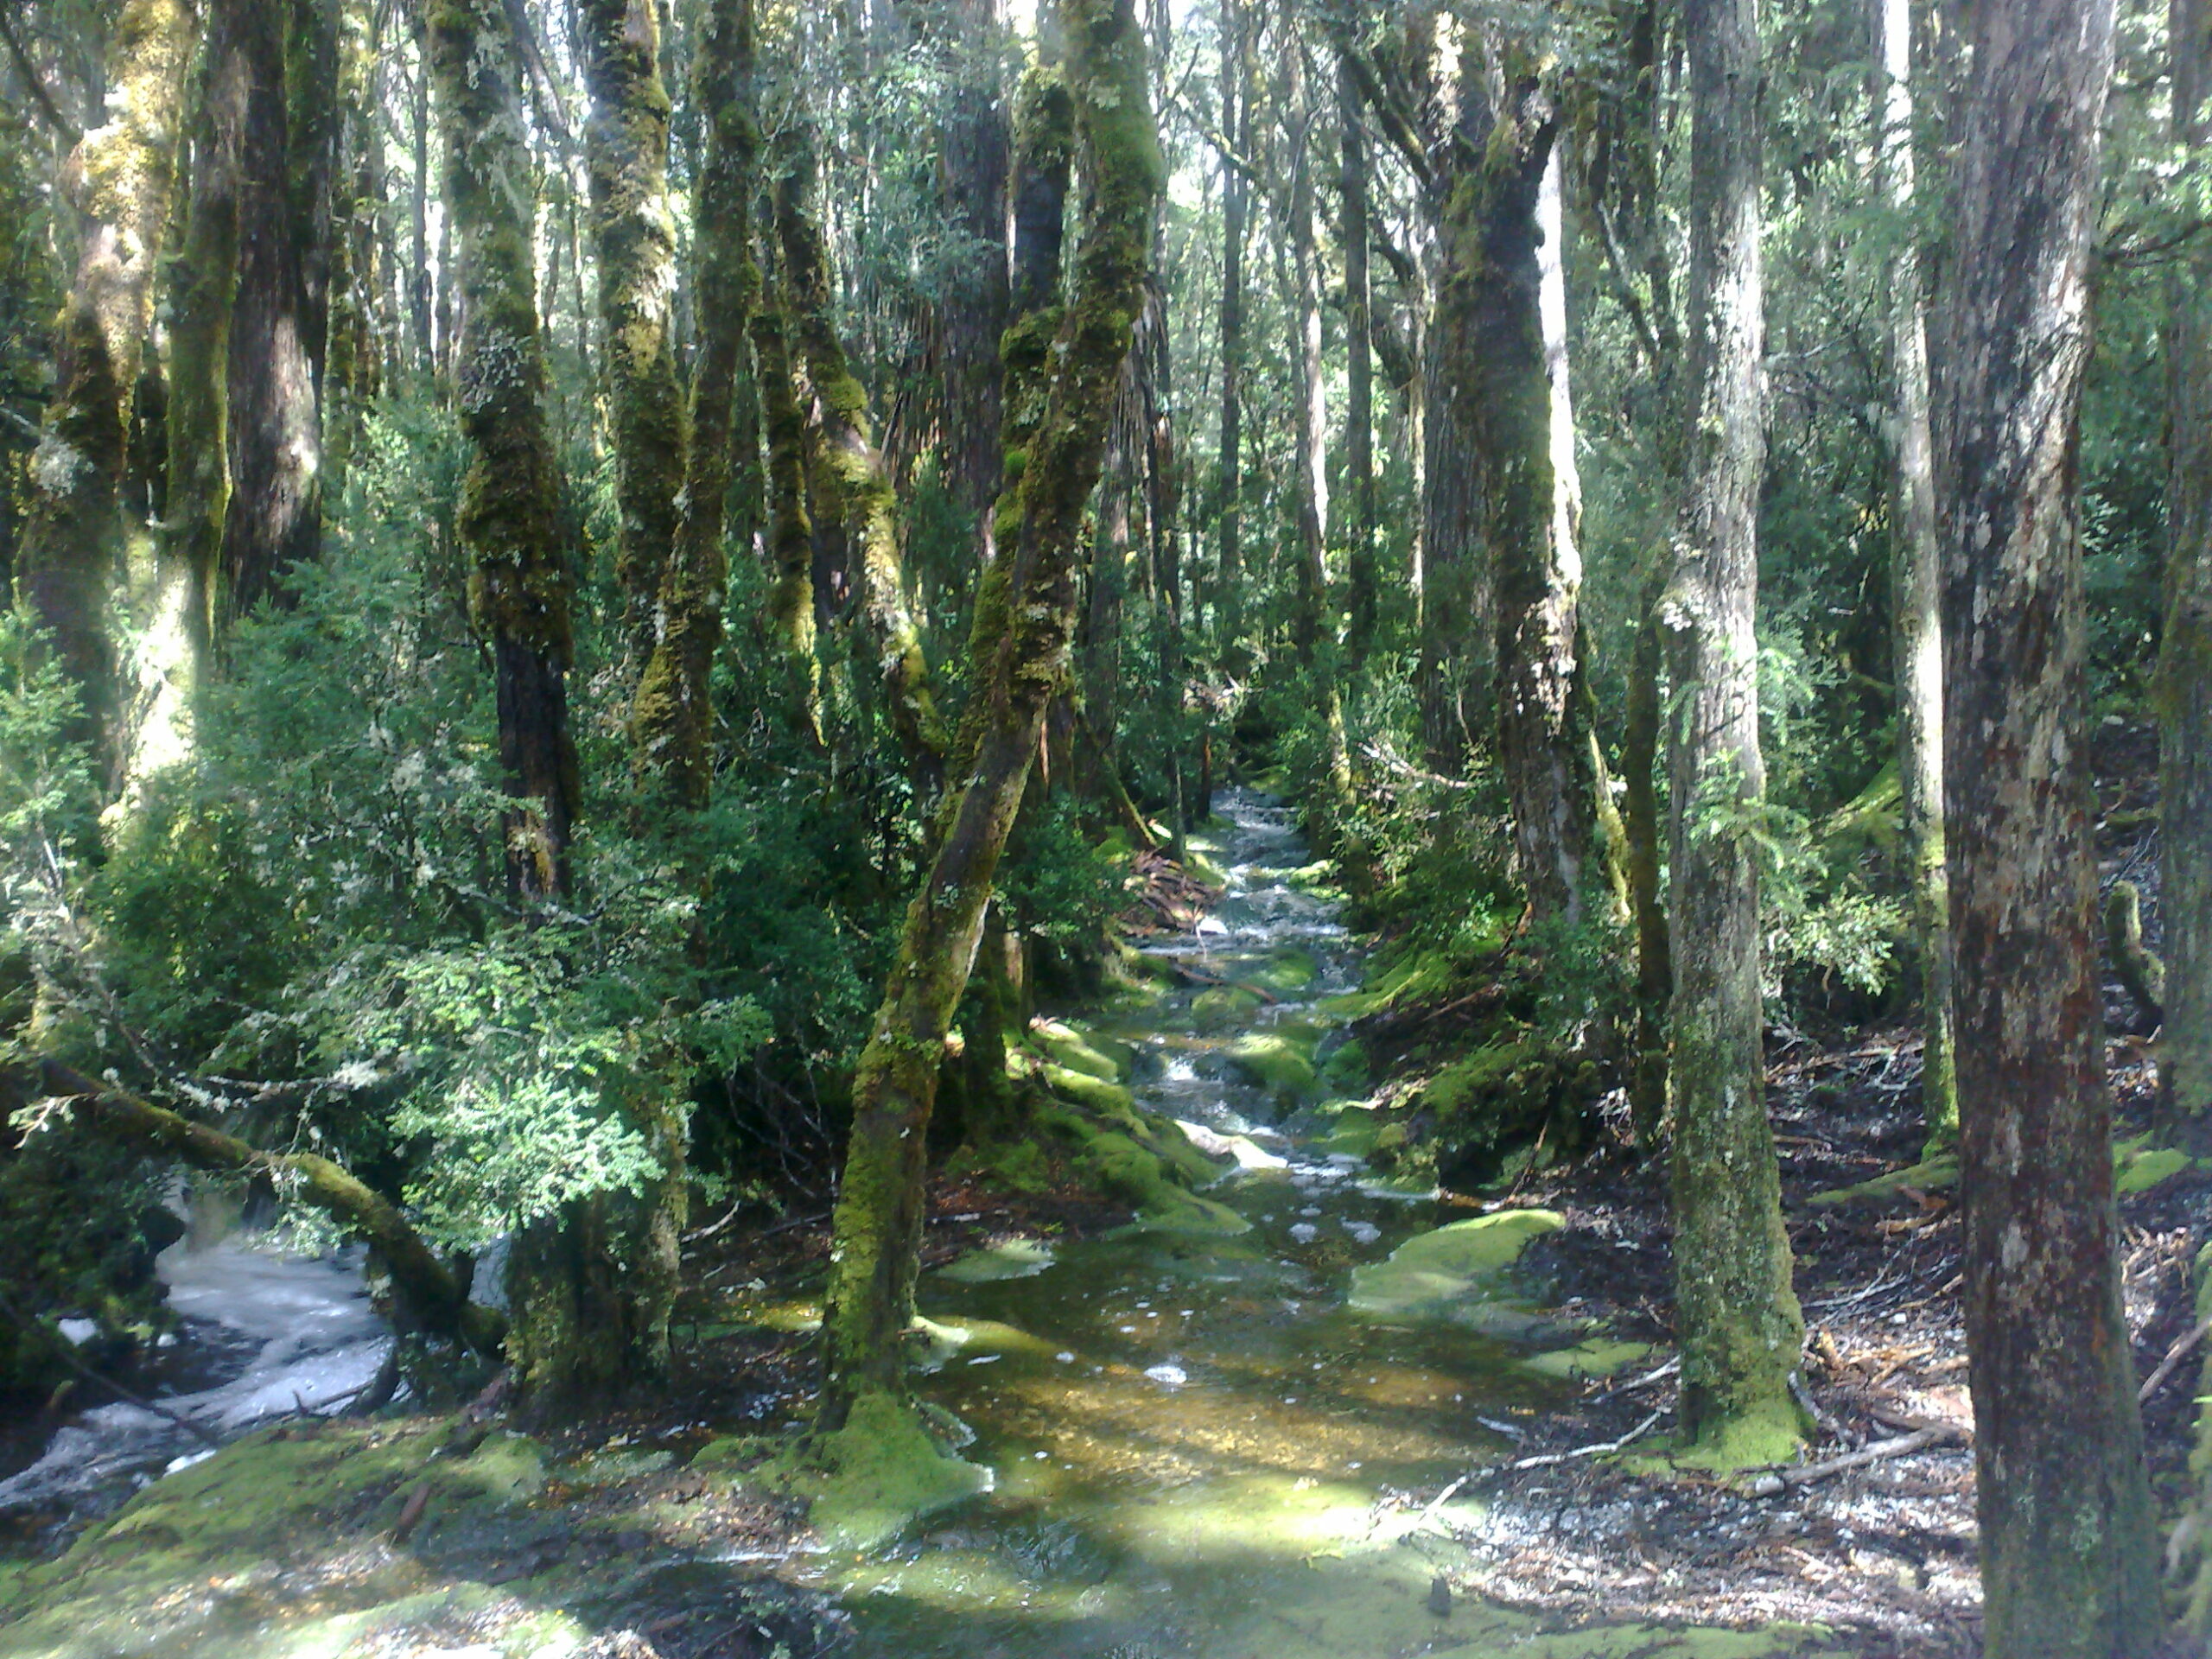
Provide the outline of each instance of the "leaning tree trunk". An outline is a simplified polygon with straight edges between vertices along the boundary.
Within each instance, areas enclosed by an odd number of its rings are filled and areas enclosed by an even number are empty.
[[[892,478],[871,433],[865,390],[851,371],[835,315],[829,257],[815,201],[817,163],[810,135],[795,134],[774,179],[773,209],[792,328],[813,393],[820,436],[820,467],[815,481],[848,545],[858,552],[861,613],[889,720],[923,800],[934,796],[942,778],[949,742],[936,704],[919,627],[909,604]]]
[[[758,138],[754,111],[754,26],[753,0],[715,0],[705,15],[696,47],[695,101],[706,124],[704,152],[695,188],[696,351],[690,395],[690,442],[678,523],[668,565],[660,581],[652,650],[632,707],[632,743],[642,771],[664,776],[676,799],[694,809],[706,805],[714,772],[710,670],[721,634],[721,594],[726,582],[725,509],[735,463],[741,385],[746,376],[748,327],[760,296],[760,277],[752,251],[751,208],[756,178]],[[803,601],[810,637],[811,592]]]
[[[326,349],[331,107],[336,99],[334,39],[325,41],[325,0],[272,0],[245,8],[248,84],[239,215],[239,268],[228,359],[232,498],[226,522],[215,609],[218,646],[232,625],[265,599],[282,599],[284,573],[315,558],[320,550],[322,485],[321,397]]]
[[[817,1428],[834,1433],[867,1395],[906,1399],[904,1337],[911,1320],[924,1192],[926,1135],[949,1023],[971,969],[995,869],[1027,783],[1050,702],[1065,683],[1085,508],[1099,474],[1111,405],[1145,294],[1152,220],[1165,174],[1150,107],[1143,43],[1129,0],[1063,0],[1067,72],[1086,182],[1073,290],[1057,328],[1042,410],[1019,465],[1018,524],[1010,556],[993,569],[980,602],[976,696],[963,726],[960,779],[940,809],[936,856],[906,919],[899,956],[854,1079],[851,1141],[834,1224],[835,1245],[824,1323],[826,1372]]]
[[[2094,916],[2097,874],[2089,830],[2082,552],[2076,497],[2081,386],[2088,353],[2088,254],[2101,195],[2101,124],[2114,49],[2111,0],[2020,0],[1974,15],[1974,67],[1957,181],[1939,424],[1946,778],[1965,1245],[1963,1301],[1973,1384],[1986,1651],[1995,1659],[2105,1659],[2148,1651],[2160,1624],[2152,1527],[2128,1335],[2121,1303]]]
[[[1452,365],[1451,380],[1476,452],[1481,530],[1491,575],[1498,755],[1512,817],[1516,867],[1535,918],[1579,918],[1594,838],[1595,787],[1578,662],[1580,568],[1573,533],[1571,454],[1564,471],[1554,451],[1564,380],[1555,380],[1547,318],[1540,199],[1554,162],[1560,118],[1554,94],[1533,64],[1508,60],[1502,97],[1472,173],[1453,193],[1445,212],[1438,305],[1452,317],[1446,335],[1467,348],[1469,358]]]
[[[45,646],[83,701],[70,735],[87,742],[114,739],[118,688],[107,606],[111,588],[141,548],[128,527],[123,505],[137,387],[152,308],[153,281],[168,213],[177,130],[194,43],[194,11],[186,0],[127,0],[111,24],[107,49],[105,120],[79,140],[66,171],[80,229],[76,277],[57,327],[57,385],[29,470],[30,501],[15,563],[20,603],[46,634]]]
[[[2162,1113],[2177,1143],[2198,1155],[2212,1154],[2212,252],[2196,246],[2170,287],[2167,322],[2169,467],[2164,626],[2157,694],[2161,737],[2161,908],[2166,975],[2166,1014],[2158,1056]],[[2208,75],[2212,75],[2212,17],[2202,0],[2171,0],[2170,30],[2176,138],[2202,166],[2212,141],[2206,110]]]
[[[610,414],[619,521],[614,569],[623,603],[622,636],[630,664],[642,670],[655,647],[655,617],[682,511],[687,460],[687,410],[679,391],[672,326],[676,278],[675,228],[668,192],[667,165],[671,106],[660,77],[658,8],[639,0],[582,0],[575,10],[578,52],[590,103],[585,132],[593,246],[598,266],[599,312],[604,345],[601,359]],[[721,232],[719,226],[701,226],[709,240]]]
[[[1757,817],[1764,804],[1757,684],[1757,506],[1764,454],[1760,179],[1759,42],[1754,0],[1691,0],[1686,15],[1692,111],[1690,196],[1690,458],[1673,577],[1662,605],[1675,700],[1670,725],[1673,1172],[1678,1332],[1682,1351],[1681,1440],[1721,1465],[1777,1460],[1797,1443],[1802,1428],[1790,1387],[1804,1337],[1781,1211],[1776,1154],[1764,1100]]]
[[[1910,0],[1873,0],[1878,187],[1901,222],[1897,255],[1888,273],[1891,295],[1891,596],[1899,771],[1903,794],[1901,839],[1921,972],[1923,1033],[1923,1109],[1929,1143],[1948,1144],[1957,1132],[1955,1063],[1952,1034],[1950,930],[1943,828],[1942,701],[1939,568],[1926,323],[1919,261],[1910,222],[1914,193]]]

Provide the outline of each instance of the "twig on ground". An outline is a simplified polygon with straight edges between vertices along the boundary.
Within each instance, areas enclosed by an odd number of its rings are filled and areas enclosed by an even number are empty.
[[[1944,1426],[1929,1427],[1894,1440],[1877,1442],[1857,1451],[1818,1463],[1772,1470],[1752,1479],[1746,1491],[1753,1497],[1769,1497],[1881,1460],[1908,1455],[1948,1442],[1961,1442],[1965,1438],[1958,1429]]]
[[[1516,1471],[1554,1465],[1573,1460],[1618,1452],[1649,1431],[1666,1415],[1667,1408],[1663,1408],[1654,1411],[1627,1433],[1614,1440],[1589,1445],[1559,1452],[1536,1455],[1517,1460],[1506,1465],[1509,1470]]]
[[[1667,1361],[1653,1370],[1630,1381],[1615,1386],[1591,1397],[1586,1403],[1595,1405],[1624,1395],[1637,1391],[1678,1373],[1681,1366],[1681,1359],[1679,1356]]]
[[[2209,1318],[2176,1340],[2149,1378],[2143,1382],[2139,1390],[2139,1404],[2146,1403],[2179,1366],[2183,1358],[2212,1331],[2212,1318]]]
[[[1468,1484],[1473,1477],[1471,1471],[1458,1478],[1445,1487],[1423,1510],[1408,1531],[1417,1531],[1429,1522],[1446,1503]]]

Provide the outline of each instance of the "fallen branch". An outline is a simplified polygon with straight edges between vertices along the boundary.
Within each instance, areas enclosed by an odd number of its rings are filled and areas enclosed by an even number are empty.
[[[1902,1437],[1870,1445],[1859,1450],[1821,1463],[1774,1469],[1754,1478],[1746,1490],[1751,1497],[1768,1497],[1879,1461],[1915,1453],[1942,1444],[1963,1441],[1964,1437],[1959,1430],[1948,1425],[1928,1427]]]
[[[2149,1378],[2143,1382],[2139,1390],[2139,1405],[2146,1403],[2175,1371],[2187,1354],[2212,1332],[2212,1318],[2209,1318],[2176,1340]]]
[[[1629,1382],[1617,1385],[1592,1397],[1587,1403],[1594,1405],[1623,1395],[1637,1391],[1679,1373],[1681,1359],[1678,1355],[1649,1371]]]
[[[1516,1471],[1554,1465],[1578,1459],[1617,1452],[1647,1433],[1666,1415],[1667,1408],[1654,1411],[1635,1427],[1617,1440],[1580,1446],[1561,1452],[1541,1454],[1519,1459],[1506,1465],[1507,1469]]]
[[[466,1289],[394,1205],[332,1160],[312,1154],[270,1152],[50,1059],[38,1063],[39,1086],[48,1097],[79,1109],[79,1116],[114,1137],[174,1156],[196,1167],[231,1174],[267,1174],[371,1243],[381,1256],[399,1296],[423,1326],[448,1335],[489,1357],[500,1357],[506,1328],[503,1314],[469,1300]]]

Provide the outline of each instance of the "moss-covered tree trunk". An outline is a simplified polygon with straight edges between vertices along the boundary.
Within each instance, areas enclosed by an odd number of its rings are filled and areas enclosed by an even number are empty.
[[[963,729],[959,773],[939,812],[936,855],[906,917],[898,958],[855,1077],[851,1140],[838,1203],[824,1326],[825,1378],[817,1428],[834,1433],[868,1395],[906,1398],[905,1337],[911,1318],[925,1188],[926,1133],[950,1021],[974,961],[994,874],[1027,780],[1050,702],[1066,683],[1085,508],[1099,474],[1111,404],[1144,296],[1154,212],[1165,175],[1151,112],[1144,48],[1130,0],[1062,0],[1066,73],[1085,181],[1072,291],[1056,327],[1033,435],[1023,444],[1010,552],[987,579],[978,608],[976,690]]]
[[[786,321],[778,296],[757,308],[751,323],[766,445],[766,478],[768,504],[767,560],[771,582],[765,620],[770,640],[781,650],[789,673],[793,709],[818,745],[823,737],[812,523],[807,498],[805,422],[794,385]]]
[[[2169,445],[2164,623],[2156,696],[2161,737],[2161,908],[2166,975],[2166,1016],[2158,1057],[2162,1112],[2175,1141],[2198,1155],[2212,1154],[2212,254],[2196,247],[2170,284],[2166,331]],[[2212,14],[2202,0],[2171,0],[2169,26],[2176,137],[2200,167],[2211,154]]]
[[[2095,925],[2096,867],[2089,829],[2082,556],[2076,496],[2081,388],[2089,353],[2088,256],[2101,199],[2101,129],[2114,46],[2111,0],[2017,0],[1973,16],[1974,71],[1962,118],[1937,429],[1939,526],[1943,556],[1944,743],[1965,1253],[1963,1304],[1971,1365],[1986,1650],[1993,1659],[2113,1659],[2150,1651],[2160,1626],[2152,1522],[2120,1274]]]
[[[829,255],[815,202],[817,163],[810,134],[794,132],[776,171],[772,205],[792,329],[813,394],[820,443],[815,485],[823,497],[823,514],[833,518],[857,557],[861,612],[891,726],[923,798],[933,797],[941,781],[950,742],[933,695],[921,632],[909,603],[893,484],[873,435],[865,390],[850,369],[836,319]]]
[[[676,281],[676,232],[666,175],[671,106],[659,74],[660,35],[655,0],[580,0],[575,12],[578,53],[590,105],[585,132],[593,246],[597,261],[599,310],[604,345],[601,358],[613,448],[619,522],[614,573],[623,598],[623,641],[630,663],[641,670],[654,651],[656,612],[678,529],[687,461],[687,410],[679,391],[672,324]],[[702,224],[703,240],[722,234],[722,225]]]
[[[1764,804],[1757,680],[1758,501],[1764,456],[1760,173],[1759,44],[1754,0],[1691,0],[1686,15],[1691,97],[1688,471],[1674,572],[1662,607],[1675,693],[1670,722],[1673,1184],[1682,1441],[1721,1465],[1768,1460],[1786,1454],[1801,1433],[1789,1381],[1799,1363],[1804,1330],[1781,1211],[1776,1154],[1764,1105],[1757,817]]]
[[[132,596],[143,628],[123,764],[127,793],[161,772],[188,759],[194,749],[194,721],[212,643],[209,615],[229,499],[227,361],[238,253],[238,199],[249,72],[243,41],[245,0],[213,0],[208,11],[189,154],[188,220],[181,250],[170,271],[166,532],[154,551],[146,588]]]
[[[1346,346],[1345,482],[1350,502],[1347,527],[1347,647],[1352,662],[1362,660],[1374,638],[1380,604],[1376,482],[1373,450],[1373,365],[1371,321],[1370,166],[1360,97],[1350,66],[1338,61],[1338,105],[1341,142],[1340,195],[1342,205],[1341,246],[1344,287],[1344,308]]]
[[[175,156],[196,36],[193,8],[184,0],[126,0],[113,19],[106,45],[105,121],[82,136],[66,170],[80,233],[75,278],[55,330],[56,386],[29,470],[30,499],[14,568],[18,601],[46,634],[46,648],[82,696],[84,711],[71,734],[86,741],[115,741],[118,705],[117,665],[108,622],[108,598],[140,539],[131,533],[123,511],[132,423],[154,296],[154,277],[169,210]]]
[[[712,0],[695,47],[694,97],[707,129],[694,200],[696,336],[681,514],[658,594],[650,655],[633,702],[632,738],[640,766],[664,776],[676,799],[696,809],[707,804],[715,762],[709,676],[721,628],[726,507],[741,442],[738,410],[753,401],[740,395],[748,375],[748,335],[761,284],[752,247],[752,199],[758,184],[753,0]],[[803,601],[810,636],[811,594]]]
[[[1628,847],[1627,883],[1637,943],[1637,1022],[1629,1091],[1632,1127],[1637,1148],[1648,1154],[1662,1146],[1667,1100],[1668,1049],[1667,1013],[1673,982],[1670,939],[1662,887],[1662,832],[1656,788],[1662,728],[1660,678],[1664,645],[1658,614],[1669,575],[1663,564],[1653,572],[1640,599],[1624,715],[1621,759],[1624,778],[1622,818]]]
[[[1595,836],[1595,786],[1578,663],[1580,563],[1575,543],[1572,454],[1559,455],[1558,429],[1572,429],[1565,405],[1563,303],[1557,329],[1547,327],[1547,257],[1557,282],[1556,214],[1548,251],[1540,206],[1548,175],[1556,203],[1554,156],[1560,118],[1554,93],[1536,66],[1510,52],[1500,67],[1502,92],[1484,130],[1470,135],[1480,157],[1447,200],[1442,227],[1438,307],[1452,317],[1447,333],[1470,353],[1450,372],[1460,417],[1474,438],[1483,543],[1491,574],[1498,754],[1512,817],[1516,867],[1535,917],[1579,918]]]
[[[1926,320],[1919,261],[1910,220],[1914,201],[1910,17],[1908,0],[1873,0],[1878,188],[1900,220],[1897,252],[1890,269],[1891,601],[1902,806],[1901,844],[1922,983],[1923,1046],[1923,1109],[1929,1142],[1948,1144],[1956,1135],[1955,1064],[1951,1023],[1950,930],[1942,815],[1942,706],[1940,585]]]
[[[246,8],[243,35],[248,75],[239,213],[239,264],[228,359],[232,498],[226,522],[215,609],[218,645],[232,623],[265,599],[282,599],[283,573],[315,557],[321,547],[322,470],[321,391],[327,350],[330,174],[336,69],[332,0],[274,0]]]
[[[1243,652],[1243,407],[1245,359],[1245,264],[1250,188],[1240,167],[1224,168],[1222,214],[1222,264],[1218,325],[1221,400],[1218,416],[1216,590],[1217,649],[1224,652]],[[1250,45],[1242,0],[1223,0],[1222,130],[1243,153],[1249,153],[1251,135]]]
[[[546,368],[536,300],[532,240],[537,190],[527,147],[516,42],[500,0],[430,0],[425,44],[446,139],[445,204],[455,236],[454,280],[462,295],[464,327],[454,372],[461,425],[470,451],[456,527],[469,563],[472,614],[490,642],[496,680],[499,738],[508,805],[502,823],[509,887],[526,901],[560,901],[569,892],[569,846],[579,785],[568,712],[566,680],[571,645],[568,558],[557,530],[557,474],[544,411]]]

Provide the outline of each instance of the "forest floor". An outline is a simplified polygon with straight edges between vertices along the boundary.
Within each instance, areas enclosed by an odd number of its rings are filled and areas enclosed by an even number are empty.
[[[1830,1627],[1864,1655],[1970,1656],[1980,1653],[1971,1408],[1960,1294],[1962,1238],[1954,1163],[1922,1160],[1919,1033],[1912,1027],[1770,1033],[1769,1100],[1809,1352],[1804,1401],[1820,1425],[1807,1463],[1825,1465],[1861,1451],[1914,1446],[1813,1479],[1719,1480],[1593,1450],[1625,1439],[1656,1446],[1669,1427],[1676,1385],[1671,1368],[1591,1385],[1575,1406],[1548,1419],[1513,1459],[1472,1473],[1467,1489],[1484,1507],[1479,1522],[1459,1528],[1465,1589],[1571,1629],[1636,1620],[1748,1627],[1789,1620]],[[2212,1172],[2146,1147],[2156,1078],[2140,1015],[2115,980],[2106,985],[2126,1300],[2138,1376],[2149,1381],[2196,1328],[2191,1262],[2212,1198]],[[1671,1346],[1672,1270],[1664,1175],[1614,1153],[1522,1184],[1516,1199],[1558,1210],[1569,1225],[1535,1244],[1523,1263],[1558,1301],[1663,1350]],[[2100,873],[2144,888],[2146,936],[2156,945],[2155,738],[2149,728],[2107,722],[2096,744]],[[2187,1349],[2144,1403],[2148,1461],[2161,1512],[2171,1514],[2186,1485],[2200,1354]]]

